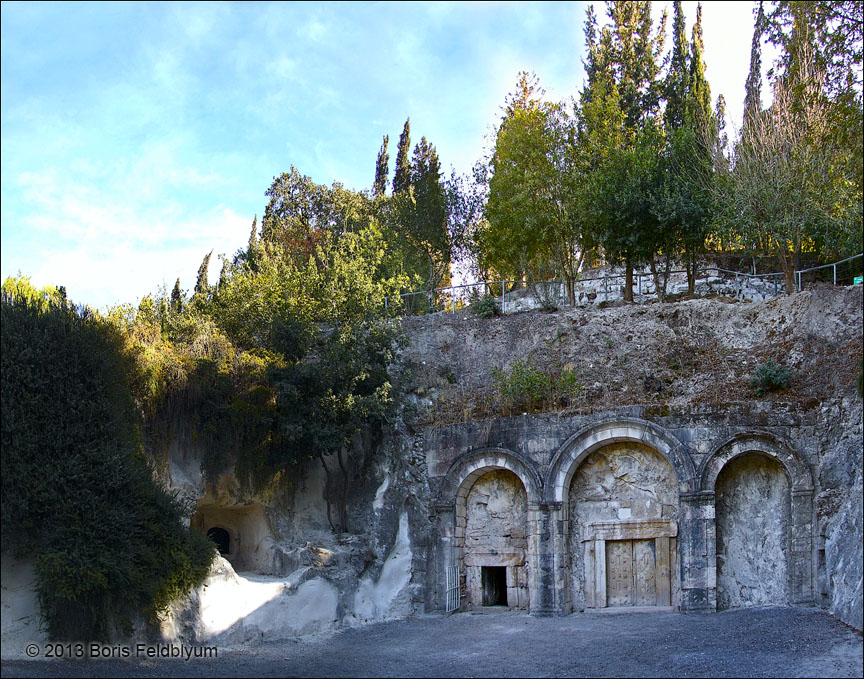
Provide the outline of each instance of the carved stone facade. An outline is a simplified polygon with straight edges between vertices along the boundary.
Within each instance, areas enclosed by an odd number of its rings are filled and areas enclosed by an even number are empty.
[[[498,431],[478,431],[478,422],[425,435],[427,462],[437,496],[437,534],[428,571],[429,608],[442,608],[440,575],[446,566],[458,566],[463,575],[464,607],[505,603],[491,582],[506,573],[506,605],[541,615],[561,615],[590,608],[634,606],[693,611],[814,601],[813,474],[806,454],[792,446],[788,416],[779,416],[774,427],[716,427],[687,413],[666,417],[663,424],[608,411],[588,416],[545,418],[533,425],[527,417],[515,418]],[[480,433],[487,439],[498,434],[502,444],[469,449]]]

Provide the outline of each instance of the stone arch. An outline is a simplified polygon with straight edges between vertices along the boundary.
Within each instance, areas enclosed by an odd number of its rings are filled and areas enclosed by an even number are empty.
[[[684,445],[675,437],[655,424],[634,418],[628,418],[592,425],[581,430],[569,438],[559,449],[554,456],[546,477],[545,489],[547,503],[561,503],[565,502],[573,475],[583,460],[594,451],[611,443],[624,442],[637,442],[656,450],[669,462],[675,472],[680,494],[695,490],[696,480],[696,470]]]
[[[554,602],[553,610],[560,613],[568,613],[581,605],[574,598],[570,583],[572,566],[569,494],[573,478],[583,461],[596,451],[612,444],[621,443],[636,443],[655,452],[668,463],[672,470],[678,496],[696,489],[696,471],[685,445],[674,436],[657,425],[637,418],[622,418],[593,424],[580,430],[563,443],[553,457],[545,478],[545,503],[559,526],[551,537],[550,549],[554,566],[552,580],[549,585]],[[679,526],[672,521],[664,525],[621,525],[622,535],[598,534],[593,559],[598,563],[603,562],[603,542],[608,539],[658,539],[667,544],[670,555],[669,568],[675,567],[677,545],[674,539]],[[670,572],[669,578],[672,583],[678,575]],[[643,535],[644,530],[652,533]],[[604,579],[601,573],[597,579]],[[595,603],[606,595],[601,595]]]
[[[450,564],[458,566],[463,579],[464,589],[468,590],[476,579],[480,569],[475,563],[466,567],[466,530],[468,526],[468,499],[474,485],[489,473],[505,471],[514,475],[524,490],[527,507],[523,522],[526,532],[526,569],[517,572],[508,567],[507,586],[528,586],[528,607],[533,610],[537,592],[536,580],[537,566],[537,507],[542,498],[542,480],[533,463],[518,453],[502,448],[484,448],[465,453],[453,463],[447,473],[440,495],[444,503],[452,507],[452,549],[446,560]],[[513,583],[514,575],[521,582]],[[525,604],[520,597],[519,605]]]
[[[713,492],[719,475],[724,466],[736,457],[748,453],[759,453],[774,458],[785,469],[792,492],[813,492],[813,481],[810,469],[798,453],[782,440],[767,432],[750,431],[740,433],[716,446],[703,462],[699,470],[700,490]]]
[[[225,528],[221,526],[213,526],[208,529],[206,534],[209,539],[216,544],[218,550],[221,555],[229,555],[231,552],[231,533]]]
[[[784,547],[788,597],[791,603],[813,603],[813,477],[808,464],[794,448],[779,438],[767,432],[749,431],[739,433],[716,446],[701,465],[699,476],[702,493],[713,498],[715,507],[712,536],[723,530],[722,517],[716,516],[718,503],[715,491],[722,472],[732,463],[745,460],[751,456],[768,458],[782,470],[788,484],[787,506],[788,510],[787,525],[780,538]],[[707,551],[713,556],[714,571],[719,579],[722,575],[717,553],[718,544],[715,537]]]
[[[529,505],[539,504],[542,499],[542,480],[531,460],[516,452],[497,447],[490,447],[470,451],[457,458],[447,472],[440,496],[444,502],[456,500],[460,497],[464,499],[476,479],[489,471],[503,469],[513,472],[522,482],[525,488]]]

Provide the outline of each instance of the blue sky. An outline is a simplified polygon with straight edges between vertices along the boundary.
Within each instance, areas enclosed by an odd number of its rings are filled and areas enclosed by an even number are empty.
[[[98,307],[132,301],[180,277],[183,288],[190,289],[203,256],[214,249],[209,278],[218,277],[217,254],[231,255],[247,241],[253,214],[262,214],[272,177],[294,166],[320,184],[338,181],[358,190],[370,187],[382,135],[391,135],[391,160],[405,119],[410,115],[413,142],[424,136],[437,147],[444,167],[466,172],[482,154],[520,69],[536,72],[551,101],[567,99],[581,88],[585,3],[201,3],[87,4],[2,2],[2,36],[2,178],[0,276],[28,274],[36,285],[65,285],[72,299]],[[705,3],[706,62],[713,95],[724,91],[734,120],[739,119],[752,32],[751,3]],[[684,3],[689,18],[695,16],[695,3]]]

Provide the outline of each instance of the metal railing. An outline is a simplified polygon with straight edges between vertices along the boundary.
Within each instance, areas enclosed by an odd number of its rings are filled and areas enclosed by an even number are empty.
[[[421,310],[431,312],[442,311],[455,313],[458,303],[465,307],[472,300],[480,297],[479,293],[470,292],[479,288],[500,299],[501,313],[507,313],[508,304],[512,305],[513,295],[537,285],[559,287],[559,291],[564,290],[565,282],[557,280],[532,282],[509,280],[477,282],[439,288],[429,291],[419,291],[401,294],[404,315],[412,315]],[[711,266],[697,270],[697,281],[709,279],[712,272],[718,277],[735,282],[735,286],[742,292],[745,285],[756,291],[755,284],[761,281],[767,282],[768,288],[757,289],[759,294],[777,296],[783,292],[785,276],[781,271],[764,274],[752,274]],[[605,299],[610,299],[610,287],[614,290],[614,281],[627,279],[625,272],[578,279],[573,283],[584,292],[586,283],[601,281]],[[657,290],[651,291],[654,274],[649,272],[633,272],[635,297],[655,296]],[[836,262],[795,272],[798,291],[803,289],[802,274],[833,267],[833,281],[837,284],[837,266],[861,258],[864,253]],[[566,295],[559,294],[555,296],[557,306],[568,305]],[[674,275],[687,274],[687,270],[675,270],[663,275],[669,279]],[[643,294],[643,278],[649,281]],[[389,302],[385,297],[385,309]],[[436,300],[441,300],[441,304],[436,304]]]
[[[837,266],[863,257],[864,253],[860,253],[856,255],[834,263],[813,267],[795,272],[796,282],[798,291],[803,290],[802,279],[804,274],[823,269],[832,268],[833,270],[833,285],[837,285],[838,278],[837,275]]]

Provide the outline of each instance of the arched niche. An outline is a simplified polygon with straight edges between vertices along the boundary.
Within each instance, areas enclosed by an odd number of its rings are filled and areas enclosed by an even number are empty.
[[[742,432],[716,446],[700,468],[700,488],[714,497],[714,544],[708,551],[714,555],[717,608],[721,609],[772,604],[813,603],[813,481],[809,466],[794,448],[774,435],[764,432]]]
[[[569,587],[574,608],[637,607],[669,607],[678,605],[679,593],[677,558],[679,496],[675,473],[667,459],[652,447],[631,440],[609,443],[596,449],[583,459],[573,474],[567,498],[569,531],[567,544],[570,576]]]
[[[264,506],[258,503],[240,504],[221,504],[205,498],[199,500],[196,510],[190,521],[190,527],[199,530],[216,543],[221,555],[229,561],[235,570],[269,574],[276,571],[273,548],[274,542],[272,529]]]
[[[531,601],[536,593],[537,524],[538,504],[542,495],[542,483],[533,463],[517,453],[499,448],[488,448],[470,452],[457,459],[447,473],[441,495],[445,503],[453,502],[452,552],[447,561],[460,568],[468,605],[483,606],[491,589],[506,589],[506,597],[492,603],[504,603],[513,608],[531,608]]]

